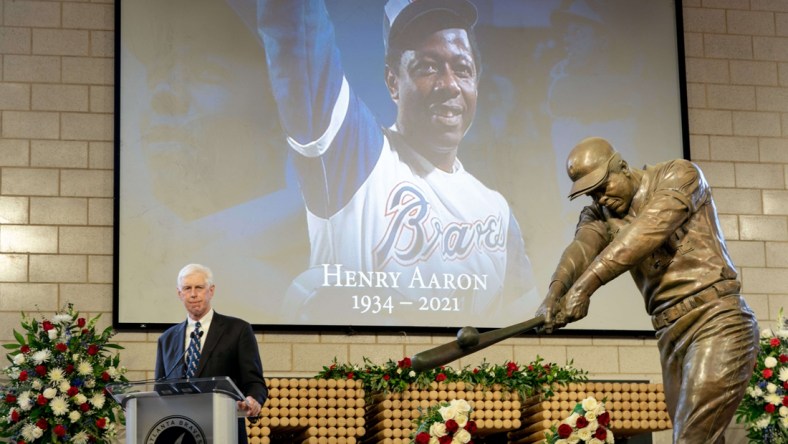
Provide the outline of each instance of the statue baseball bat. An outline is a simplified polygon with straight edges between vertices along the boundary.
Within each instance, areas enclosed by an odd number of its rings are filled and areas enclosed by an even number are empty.
[[[480,334],[473,328],[465,327],[457,334],[459,339],[416,354],[411,359],[412,368],[417,371],[426,370],[440,366],[490,346],[508,338],[524,333],[539,327],[544,324],[544,316],[537,316],[532,319],[506,327],[485,332]],[[472,337],[477,334],[478,340]]]

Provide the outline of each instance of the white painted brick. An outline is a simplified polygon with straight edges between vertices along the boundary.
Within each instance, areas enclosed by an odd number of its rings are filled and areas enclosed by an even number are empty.
[[[694,134],[725,135],[733,135],[733,126],[732,113],[728,111],[706,110],[690,109],[688,113],[689,115],[689,123],[690,131]]]
[[[727,60],[692,58],[685,59],[686,78],[687,82],[710,83],[719,83],[726,84],[730,82],[730,74]]]
[[[702,0],[701,3],[704,8],[737,10],[738,9],[747,9],[748,4],[743,3],[739,0]]]
[[[707,181],[713,188],[720,187],[726,187],[730,188],[735,187],[734,168],[734,164],[729,162],[695,162],[701,169]]]
[[[63,27],[68,28],[72,28],[98,30],[110,30],[114,29],[114,5],[110,4],[76,3],[68,3],[63,5]]]
[[[30,110],[30,85],[19,83],[0,83],[0,110],[21,110],[23,111]]]
[[[113,250],[113,232],[112,228],[106,227],[59,227],[59,252],[63,254],[112,254]]]
[[[114,145],[110,142],[105,142],[91,141],[89,144],[89,168],[94,169],[114,169]]]
[[[746,136],[777,136],[781,135],[781,122],[779,113],[735,111],[732,115],[733,129],[735,135]]]
[[[748,293],[783,294],[788,286],[788,269],[758,268],[745,268],[740,269],[742,276],[743,292]]]
[[[788,163],[788,140],[784,138],[759,138],[759,160],[768,163]]]
[[[61,15],[60,4],[57,2],[16,0],[18,1],[5,2],[4,17],[4,25],[12,24],[17,27],[55,28],[60,27]]]
[[[683,28],[686,32],[703,33],[725,33],[726,29],[726,22],[725,11],[721,9],[685,8],[683,10]]]
[[[33,141],[31,145],[31,166],[38,167],[84,168],[88,167],[88,146],[87,142],[75,141]]]
[[[755,11],[760,10],[766,11],[783,12],[788,12],[788,4],[783,0],[750,0],[750,8]]]
[[[775,35],[775,17],[773,13],[762,11],[753,11],[731,10],[727,12],[727,32],[731,34],[754,35]]]
[[[783,165],[775,164],[738,163],[735,165],[736,179],[737,187],[772,189],[785,189],[784,170]]]
[[[88,111],[88,87],[83,85],[34,84],[32,90],[32,106],[33,110],[42,111]]]
[[[114,113],[114,88],[110,86],[90,86],[90,111],[96,113]]]
[[[89,256],[88,269],[88,278],[91,283],[113,283],[113,260],[111,255],[98,256],[94,255]],[[112,240],[110,236],[110,245]],[[111,232],[111,228],[107,230]]]
[[[788,61],[788,38],[784,37],[759,37],[757,36],[752,38],[753,56],[755,60],[784,61]]]
[[[112,226],[114,218],[114,200],[109,198],[92,198],[88,200],[88,225],[99,225]]]
[[[784,190],[763,190],[764,214],[769,215],[788,215],[788,191]]]
[[[0,310],[5,311],[29,311],[30,307],[38,307],[43,310],[56,310],[59,308],[57,302],[57,285],[53,284],[10,283],[0,283]]]
[[[61,114],[62,128],[62,139],[73,140],[109,141],[113,140],[113,133],[114,123],[112,114],[63,113]]]
[[[703,35],[700,33],[684,32],[684,41],[685,57],[693,57],[691,58],[703,57]]]
[[[718,109],[743,110],[756,110],[756,99],[755,88],[752,86],[718,85],[707,85],[708,107]]]
[[[777,63],[778,71],[778,75],[779,85],[784,86],[788,86],[788,63]]]
[[[62,81],[66,83],[102,85],[112,85],[114,82],[114,62],[112,58],[64,57],[62,61],[63,70]]]
[[[88,55],[89,49],[89,33],[85,30],[55,29],[33,29],[33,54],[40,55],[75,56],[84,56]]]
[[[775,19],[775,34],[778,36],[788,36],[788,14],[784,13],[774,13]]]
[[[738,216],[734,215],[719,214],[718,216],[721,228],[723,232],[724,238],[727,240],[734,240],[739,239],[739,231]]]
[[[41,226],[5,225],[0,228],[0,252],[5,253],[57,253],[58,237],[57,227],[49,226]]]
[[[706,95],[706,85],[697,83],[691,83],[687,85],[687,103],[688,107],[693,108],[704,108],[708,107]]]
[[[38,196],[53,196],[58,194],[58,186],[59,174],[57,170],[49,169],[19,168],[3,168],[0,174],[0,191],[3,195]]]
[[[4,111],[2,114],[2,137],[6,138],[55,139],[59,137],[60,133],[59,113],[47,112],[19,111]]]
[[[60,291],[61,298],[72,303],[77,307],[89,307],[93,311],[97,311],[112,312],[112,286],[107,284],[60,284]]]
[[[761,192],[757,190],[722,188],[713,188],[713,196],[718,212],[722,214],[762,214],[761,196]]]
[[[90,55],[97,57],[114,57],[114,49],[115,33],[111,31],[90,31]]]
[[[592,373],[618,373],[620,370],[619,362],[618,347],[582,347],[568,346],[566,354],[574,360],[574,366]]]
[[[731,240],[726,242],[730,256],[737,267],[766,267],[766,255],[764,242],[756,241],[735,241]]]
[[[709,139],[711,159],[717,161],[757,161],[759,152],[758,149],[758,137],[752,137],[716,136],[711,136]]]
[[[29,143],[27,140],[11,139],[4,139],[0,138],[0,166],[29,166]]]
[[[731,81],[732,84],[754,85],[775,86],[779,84],[778,71],[778,66],[775,62],[732,60],[729,62]]]
[[[788,242],[765,242],[766,256],[766,267],[775,268],[781,267],[784,268],[788,268]],[[788,305],[786,305],[786,309],[788,309]]]
[[[114,192],[114,176],[111,171],[99,170],[63,170],[61,173],[61,195],[75,197],[112,197]]]
[[[37,282],[68,283],[81,282],[86,282],[87,276],[87,258],[83,255],[64,255],[31,255],[29,267],[30,269],[30,282]]]
[[[27,281],[28,276],[27,272],[28,268],[28,256],[21,254],[0,254],[0,282],[22,282]]]
[[[774,87],[759,87],[756,89],[757,99],[757,108],[761,111],[775,111],[784,112],[788,111],[788,104],[785,102],[788,101],[788,88]]]
[[[621,363],[620,367],[620,371],[624,373],[652,373],[661,369],[660,362],[660,355],[655,343],[651,342],[648,346],[624,346],[618,347],[619,359]]]
[[[3,55],[3,80],[6,81],[52,83],[60,82],[61,70],[60,57],[52,56],[24,55]]]
[[[86,225],[88,220],[88,200],[84,198],[52,197],[30,197],[30,223],[34,224],[49,225]]]
[[[708,135],[702,135],[690,134],[690,155],[692,160],[708,160],[711,158],[710,153],[710,139]]]
[[[783,241],[788,240],[788,220],[783,216],[767,216],[743,215],[739,217],[741,240]]]
[[[704,48],[706,57],[720,59],[742,59],[746,60],[753,59],[753,38],[749,36],[714,34],[704,34]]]
[[[28,223],[28,197],[16,197],[0,196],[0,224],[24,224]]]
[[[31,51],[31,29],[27,28],[9,27],[0,27],[0,54],[29,54]]]

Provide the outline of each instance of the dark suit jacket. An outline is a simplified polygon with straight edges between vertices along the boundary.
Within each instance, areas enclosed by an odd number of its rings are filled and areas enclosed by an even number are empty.
[[[267,399],[268,391],[263,376],[263,370],[256,340],[251,325],[240,319],[219,314],[215,312],[201,352],[201,356],[195,377],[206,377],[229,376],[239,389],[246,396],[251,396],[263,405]],[[158,340],[155,373],[155,379],[181,379],[185,373],[184,349],[187,322],[185,321],[166,330]]]

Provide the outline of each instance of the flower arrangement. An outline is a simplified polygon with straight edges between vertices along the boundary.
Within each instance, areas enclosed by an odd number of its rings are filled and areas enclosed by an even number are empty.
[[[588,397],[576,405],[569,417],[564,420],[557,426],[552,428],[547,437],[547,444],[567,444],[571,443],[594,444],[615,443],[613,432],[609,429],[610,417],[604,406],[604,400],[600,403],[593,397]]]
[[[78,444],[114,442],[117,432],[117,424],[123,422],[122,413],[112,401],[107,399],[106,386],[110,383],[127,381],[124,368],[119,365],[119,356],[110,354],[109,349],[122,349],[109,341],[114,334],[110,326],[98,334],[95,327],[99,316],[88,319],[81,317],[70,304],[50,318],[39,321],[22,313],[21,325],[26,333],[12,332],[17,342],[2,345],[11,352],[6,355],[11,364],[1,370],[4,380],[0,388],[0,435],[17,444],[44,442],[52,443],[67,442]]]
[[[470,404],[464,400],[454,400],[447,402],[445,401],[432,406],[425,411],[419,409],[420,414],[415,423],[416,429],[411,436],[413,444],[473,444],[473,434],[477,429],[476,423],[470,419],[472,411]]]
[[[750,443],[767,444],[779,444],[788,443],[788,321],[783,316],[783,310],[780,308],[776,329],[766,328],[761,331],[759,343],[759,351],[755,367],[744,397],[737,410],[736,415],[736,423],[744,423],[747,430],[747,436]]]
[[[434,383],[463,382],[471,386],[491,387],[496,386],[509,391],[515,391],[524,399],[537,393],[552,397],[553,385],[566,385],[571,382],[579,382],[587,380],[587,372],[572,367],[570,363],[564,367],[551,363],[544,363],[543,359],[537,356],[536,360],[526,365],[510,362],[500,365],[491,364],[486,361],[476,367],[468,367],[458,370],[445,366],[417,372],[412,367],[410,358],[406,357],[398,361],[390,360],[379,366],[372,363],[367,357],[362,365],[337,363],[336,357],[331,365],[323,367],[316,377],[324,379],[338,379],[361,380],[368,394],[378,393],[401,392],[412,385],[424,390]]]

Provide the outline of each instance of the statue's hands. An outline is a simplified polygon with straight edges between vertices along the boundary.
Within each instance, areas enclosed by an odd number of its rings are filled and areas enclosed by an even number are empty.
[[[577,321],[584,318],[588,313],[591,295],[601,286],[601,282],[597,276],[591,272],[586,272],[578,279],[564,296],[560,313],[566,317],[562,320],[564,324]]]
[[[550,286],[548,293],[536,313],[537,316],[544,316],[545,320],[544,324],[539,330],[540,334],[543,332],[549,334],[562,325],[556,326],[555,325],[556,316],[560,310],[561,306],[561,298],[566,290],[561,282],[555,281]]]

